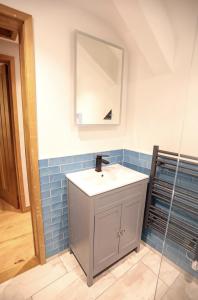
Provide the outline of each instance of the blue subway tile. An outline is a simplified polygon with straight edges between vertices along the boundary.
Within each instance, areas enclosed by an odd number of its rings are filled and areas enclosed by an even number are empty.
[[[139,167],[146,168],[148,167],[148,162],[145,160],[139,160],[138,165]]]
[[[118,155],[117,157],[116,155],[116,163],[120,163],[124,160],[123,159],[122,155]]]
[[[95,166],[95,162],[96,164],[95,160],[89,160],[91,161],[86,161],[82,163],[82,168],[85,169],[90,168],[94,168]]]
[[[61,202],[55,203],[51,205],[52,211],[59,209],[61,209],[66,206],[66,203],[62,201]]]
[[[42,207],[51,206],[52,202],[52,198],[50,197],[48,198],[42,199],[42,204],[41,202],[42,206]]]
[[[55,229],[52,233],[53,238],[57,237],[59,234],[63,234],[64,235],[66,231],[66,229],[64,226],[63,228],[56,230]]]
[[[60,247],[65,245],[65,241],[63,238],[62,240],[58,240],[58,241],[54,243],[54,248]]]
[[[131,157],[135,157],[133,158],[139,159],[139,155],[140,153],[135,151],[129,150],[125,150],[124,152],[124,156],[125,154],[130,156]]]
[[[53,239],[48,239],[50,240],[46,240],[45,243],[46,248],[53,248]]]
[[[61,181],[58,181],[50,183],[50,188],[51,190],[59,188],[61,188]]]
[[[61,183],[61,187],[67,187],[67,182],[66,178],[62,180]]]
[[[73,164],[63,165],[61,167],[61,172],[69,173],[70,172],[80,170],[82,169],[82,163],[71,163]]]
[[[49,198],[50,196],[50,191],[45,191],[40,193],[42,194],[41,195],[42,199]]]
[[[61,195],[57,195],[59,196],[51,197],[51,205],[61,202],[62,202],[62,196]]]
[[[62,234],[61,232],[60,234],[53,238],[53,242],[56,243],[64,239],[65,239],[64,236],[63,232]]]
[[[66,157],[62,157],[61,160],[61,165],[72,163],[74,162],[74,156],[64,156]]]
[[[60,252],[59,249],[60,248],[53,249],[55,248],[50,249],[52,248],[46,248],[46,256],[47,258],[55,255]]]
[[[62,209],[63,211],[63,215],[67,215],[68,213],[68,207],[64,206]]]
[[[66,188],[58,188],[60,189],[51,190],[51,196],[53,197],[61,195],[66,193]]]
[[[42,208],[42,212],[44,215],[50,213],[51,211],[51,207],[49,206],[44,207]]]
[[[53,238],[53,234],[52,233],[48,233],[46,234],[45,235],[45,240],[49,240]]]
[[[63,200],[66,204],[67,200],[67,194],[62,194],[62,202]]]
[[[61,180],[65,178],[65,175],[63,174],[54,174],[56,175],[51,175],[49,176],[50,180],[50,182],[56,182]]]
[[[74,162],[81,162],[85,161],[85,158],[86,156],[82,154],[80,155],[75,155],[74,158]]]
[[[41,184],[45,184],[49,183],[49,176],[48,175],[46,176],[40,177],[40,184],[43,185]]]
[[[43,217],[44,227],[47,227],[48,225],[48,220],[52,220],[51,219],[50,211],[49,213],[45,213],[45,215],[43,212]]]
[[[150,165],[152,161],[152,155],[147,154],[143,153],[140,153],[139,156],[140,160],[144,160],[147,161]]]
[[[39,170],[40,176],[41,177],[49,175],[48,172],[48,168],[43,168]]]
[[[45,221],[44,224],[44,228],[48,228],[48,225],[49,227],[52,223],[52,219],[50,214],[45,214],[47,215],[43,215],[45,216],[44,221]]]
[[[119,150],[113,150],[111,154],[111,155],[116,156],[122,156],[123,154],[123,150],[121,149],[117,149]]]
[[[134,170],[137,171],[138,167],[138,166],[131,164],[127,162],[124,162],[123,164],[124,166]]]
[[[49,191],[50,189],[50,184],[48,183],[46,184],[42,184],[41,187],[41,192]],[[43,198],[43,197],[42,196],[42,198]]]
[[[48,167],[48,159],[43,159],[39,160],[39,168],[44,168]]]
[[[40,176],[43,176],[56,174],[60,173],[60,168],[59,166],[56,166],[52,167],[44,168],[40,169]]]
[[[49,175],[56,174],[60,173],[60,167],[59,166],[55,166],[53,167],[49,167],[48,169]]]
[[[60,215],[55,216],[55,214],[52,218],[52,224],[54,225],[58,224],[62,224],[62,220],[60,216]]]
[[[53,158],[49,159],[49,163],[48,161],[49,166],[57,166],[61,165],[61,158]]]
[[[47,233],[52,232],[52,233],[57,230],[59,230],[63,228],[65,229],[65,225],[61,223],[57,224],[53,224],[49,226],[46,228],[45,229],[45,233]]]

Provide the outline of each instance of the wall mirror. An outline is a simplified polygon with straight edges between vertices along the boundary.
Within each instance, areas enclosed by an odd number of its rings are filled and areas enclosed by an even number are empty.
[[[123,62],[124,50],[120,47],[78,31],[76,33],[76,53],[75,76],[76,84],[75,82],[76,108],[76,124],[119,124],[120,120],[122,86],[123,68]]]

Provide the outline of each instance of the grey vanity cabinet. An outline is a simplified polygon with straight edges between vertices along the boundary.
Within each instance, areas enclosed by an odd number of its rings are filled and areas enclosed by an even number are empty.
[[[121,210],[121,206],[119,205],[100,213],[95,216],[95,221],[94,244],[94,268],[98,273],[102,270],[107,266],[112,264],[118,256],[119,251],[118,246],[120,227]]]
[[[90,197],[81,190],[69,180],[68,185],[69,213],[69,243],[70,251],[74,254],[87,276],[87,282],[89,286],[93,284],[93,277],[128,253],[134,250],[138,251],[140,244],[142,226],[148,178],[140,181],[114,190]]]

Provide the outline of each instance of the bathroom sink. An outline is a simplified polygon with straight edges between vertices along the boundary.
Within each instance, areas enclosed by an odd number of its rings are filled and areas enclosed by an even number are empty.
[[[66,174],[66,176],[71,182],[77,186],[84,192],[89,196],[93,196],[99,194],[130,184],[143,180],[148,179],[148,176],[139,172],[130,169],[126,167],[122,166],[118,164],[103,167],[102,172],[97,172],[93,169],[86,170],[73,173]]]

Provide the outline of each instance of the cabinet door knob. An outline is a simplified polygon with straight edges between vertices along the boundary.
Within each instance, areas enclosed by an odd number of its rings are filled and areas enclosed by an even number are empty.
[[[124,234],[126,230],[125,229],[121,229],[120,231],[120,235],[123,235]]]
[[[119,229],[121,230],[117,232],[117,237],[120,238],[120,236],[124,236],[122,235],[124,234],[126,230],[124,229]]]

